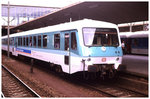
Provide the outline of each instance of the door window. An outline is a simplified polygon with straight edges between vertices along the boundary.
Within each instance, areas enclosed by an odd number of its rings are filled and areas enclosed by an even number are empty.
[[[74,51],[75,50],[77,49],[77,45],[76,36],[75,32],[72,32],[71,35],[71,47]]]
[[[65,36],[65,49],[66,51],[69,50],[69,33],[66,33]]]

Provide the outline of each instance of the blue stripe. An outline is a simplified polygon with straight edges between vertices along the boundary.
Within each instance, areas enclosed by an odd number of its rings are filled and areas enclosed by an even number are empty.
[[[16,48],[16,51],[22,52],[26,53],[31,54],[31,50],[24,49],[20,48]]]
[[[84,48],[80,49],[80,55],[79,55],[76,53],[72,51],[69,51],[71,52],[71,56],[80,57],[88,57],[90,55],[92,57],[110,57],[114,56],[112,57],[118,56],[122,56],[123,54],[122,55],[122,51],[121,47],[116,47],[118,48],[112,47],[106,47],[106,51],[104,53],[101,49],[101,47],[92,47],[90,48],[86,47],[82,47]],[[24,49],[23,52],[30,53],[31,53],[31,50],[34,51],[44,52],[56,54],[65,55],[69,55],[69,53],[68,51],[58,50],[47,49],[39,48],[33,48],[21,47],[16,49],[22,49],[20,50]]]
[[[106,51],[102,51],[101,48],[102,47],[89,47],[91,48],[87,47],[83,47],[80,51],[81,53],[80,52],[81,56],[85,56],[98,57],[109,57],[122,56],[123,55],[122,52],[122,48],[120,47],[116,47],[118,48],[114,47],[105,47],[106,49]]]
[[[32,49],[32,51],[36,51],[43,52],[56,54],[65,55],[70,55],[68,54],[69,52],[68,51],[58,50],[54,50],[46,48],[45,49],[43,48],[38,48],[24,47],[18,47],[21,49],[27,49],[31,51]],[[79,55],[75,54],[73,54],[77,56]]]

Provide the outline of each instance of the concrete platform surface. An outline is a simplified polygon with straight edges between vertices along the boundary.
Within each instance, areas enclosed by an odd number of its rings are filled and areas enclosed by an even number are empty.
[[[134,55],[124,55],[123,57],[122,64],[119,68],[120,71],[125,71],[139,74],[143,75],[148,76],[148,56],[144,56]]]

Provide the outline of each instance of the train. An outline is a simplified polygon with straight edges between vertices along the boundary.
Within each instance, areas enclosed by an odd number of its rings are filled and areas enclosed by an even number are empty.
[[[73,73],[83,72],[84,77],[90,73],[94,73],[98,76],[103,77],[105,76],[112,77],[116,74],[117,70],[121,63],[123,54],[122,51],[121,42],[117,25],[111,23],[100,21],[89,19],[83,19],[81,20],[63,23],[57,25],[49,26],[32,30],[16,33],[10,35],[10,53],[15,56],[24,56],[29,57],[33,59],[45,61],[50,63],[50,66],[52,66],[56,67],[58,71],[61,71],[68,74],[75,74]],[[7,51],[7,35],[2,37],[2,50]]]
[[[135,32],[128,32],[120,33],[121,41],[122,42],[126,43],[125,44],[124,54],[129,54],[144,55],[148,55],[148,43],[149,31],[137,31]]]

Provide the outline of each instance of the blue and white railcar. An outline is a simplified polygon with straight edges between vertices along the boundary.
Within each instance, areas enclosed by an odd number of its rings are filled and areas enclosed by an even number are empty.
[[[96,72],[100,72],[101,74],[105,74],[106,71],[110,73],[111,73],[118,68],[122,61],[122,51],[120,37],[118,34],[119,31],[117,25],[110,23],[98,21],[88,19],[85,19],[77,21],[51,26],[46,27],[38,29],[22,32],[10,35],[10,50],[11,54],[16,56],[21,55],[41,60],[55,64],[61,66],[63,72],[69,73],[70,74],[82,71]],[[3,41],[2,49],[7,51],[7,36],[3,36],[5,37],[2,37],[2,43]]]
[[[148,55],[148,41],[149,31],[138,31],[136,32],[130,32],[120,33],[121,40],[125,42],[125,53],[132,54],[137,54]]]

